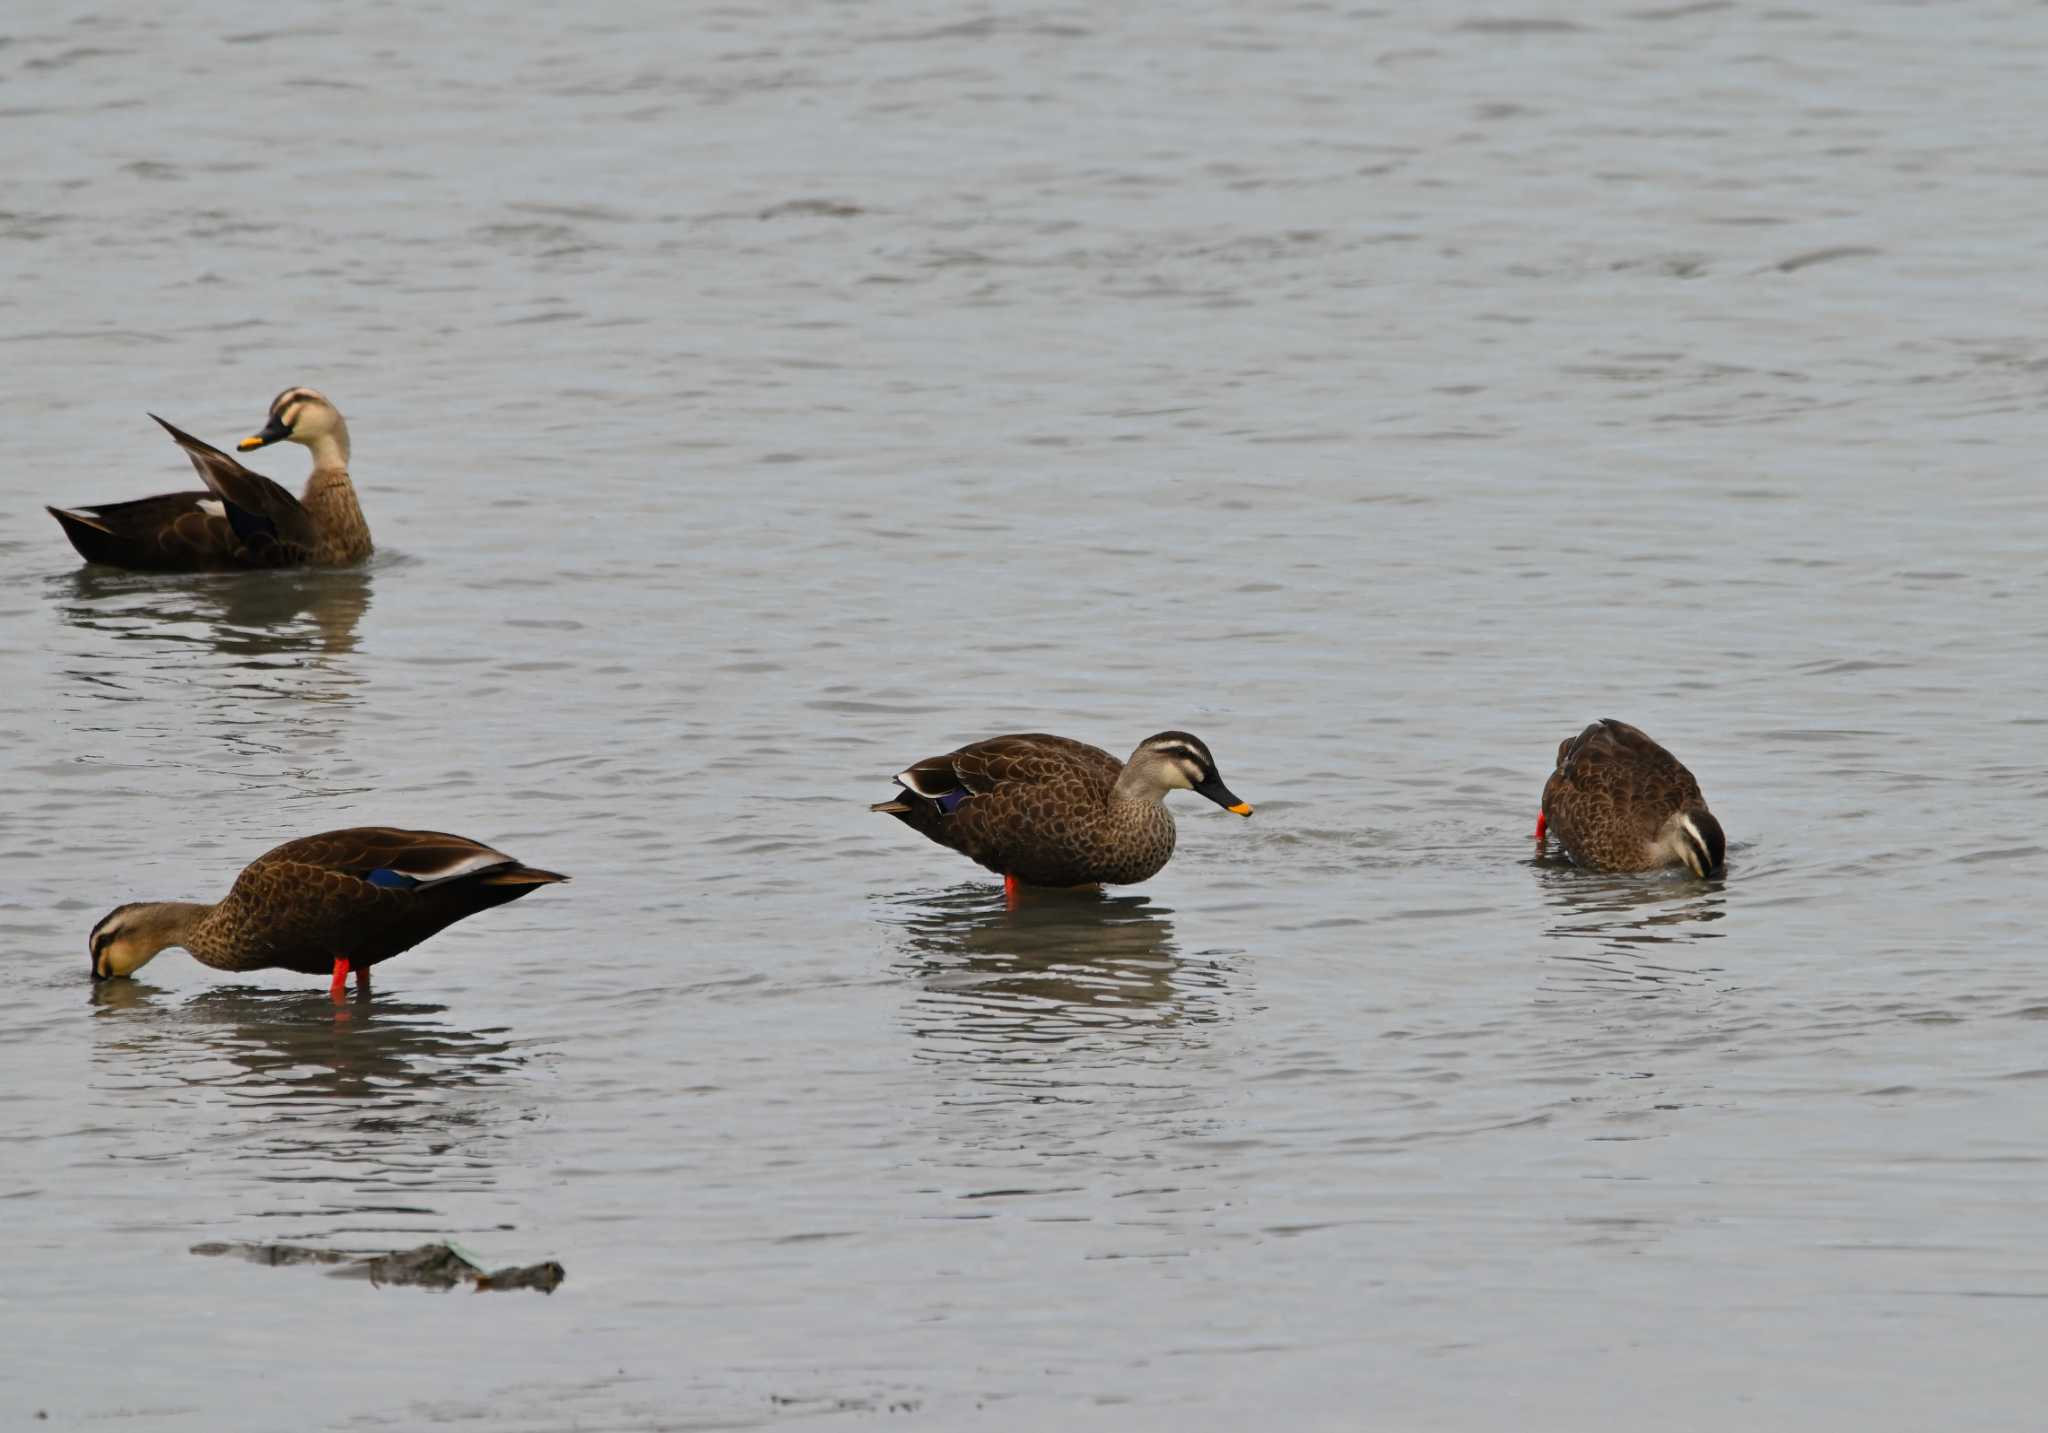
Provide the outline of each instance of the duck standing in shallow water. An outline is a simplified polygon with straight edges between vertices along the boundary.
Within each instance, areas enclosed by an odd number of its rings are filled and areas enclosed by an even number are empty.
[[[1163,800],[1171,790],[1189,789],[1234,813],[1248,818],[1254,810],[1224,787],[1206,744],[1186,732],[1168,731],[1145,739],[1126,763],[1089,744],[1047,734],[1000,735],[912,765],[895,778],[903,794],[870,808],[893,815],[922,834],[1004,876],[1006,895],[1015,896],[1019,884],[1062,887],[1143,882],[1165,866],[1175,847],[1175,823]]]
[[[241,872],[226,898],[217,903],[151,902],[120,905],[94,927],[89,938],[92,978],[100,980],[131,975],[167,946],[182,946],[203,964],[234,973],[278,967],[314,976],[332,973],[331,995],[340,1001],[350,969],[356,971],[359,994],[369,990],[369,969],[473,914],[518,899],[540,885],[564,882],[569,877],[525,866],[502,852],[459,835],[365,826],[291,840],[260,856]]]
[[[373,544],[348,473],[350,450],[346,423],[328,399],[313,389],[294,386],[273,400],[265,428],[237,445],[243,452],[288,439],[311,449],[313,468],[301,497],[152,414],[190,458],[207,488],[96,506],[48,509],[85,560],[134,570],[195,571],[353,564],[369,557]]]
[[[1721,872],[1725,862],[1725,838],[1692,773],[1669,752],[1638,728],[1610,719],[1595,722],[1560,744],[1556,767],[1544,786],[1535,837],[1539,843],[1553,833],[1574,864],[1607,871],[1632,872],[1679,864],[1701,878]]]

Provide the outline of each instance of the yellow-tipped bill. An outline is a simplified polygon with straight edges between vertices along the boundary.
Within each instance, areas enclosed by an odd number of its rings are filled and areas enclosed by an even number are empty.
[[[1253,807],[1240,799],[1224,785],[1220,779],[1212,770],[1205,779],[1191,786],[1193,791],[1228,811],[1248,818],[1253,812]]]
[[[288,439],[292,436],[292,430],[280,414],[273,413],[264,427],[256,433],[240,441],[237,445],[238,451],[246,452],[274,443]]]

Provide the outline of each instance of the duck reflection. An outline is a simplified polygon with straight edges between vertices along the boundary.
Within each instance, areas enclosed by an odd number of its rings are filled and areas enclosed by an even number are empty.
[[[56,580],[63,619],[82,630],[109,633],[117,640],[188,646],[199,643],[250,668],[308,664],[308,660],[355,651],[358,626],[372,599],[372,577],[367,569],[310,569],[173,577],[85,567]]]
[[[1615,874],[1585,870],[1560,860],[1539,858],[1535,863],[1553,918],[1543,933],[1548,938],[1573,943],[1558,958],[1569,966],[1570,984],[1648,995],[1673,986],[1708,982],[1712,970],[1686,961],[1682,947],[1719,938],[1723,932],[1710,928],[1727,915],[1727,891],[1724,879],[1699,880],[1681,872]]]
[[[522,1062],[508,1042],[444,1024],[445,1005],[378,996],[337,1007],[323,990],[287,991],[219,985],[174,1005],[162,999],[169,993],[140,980],[96,982],[92,1000],[102,1017],[128,1017],[145,1012],[157,1018],[115,1025],[107,1034],[102,1047],[157,1064],[154,1054],[177,1058],[167,1073],[190,1070],[199,1059],[212,1067],[206,1083],[218,1087],[223,1060],[255,1084],[269,1083],[265,1099],[378,1099],[409,1089],[439,1090],[484,1084],[515,1071]]]
[[[1171,1034],[1183,1039],[1217,1018],[1225,968],[1180,958],[1169,912],[1144,896],[1034,890],[1013,910],[986,884],[972,884],[939,893],[897,897],[890,919],[903,929],[904,970],[921,988],[911,1018],[920,1042],[930,1051],[992,1059],[1036,1060],[1049,1047]]]
[[[448,1023],[445,1005],[379,997],[338,1009],[321,993],[216,986],[185,1000],[142,980],[101,982],[93,991],[95,1090],[128,1105],[145,1094],[170,1117],[167,1129],[141,1139],[133,1157],[219,1163],[192,1176],[274,1189],[259,1213],[297,1216],[431,1214],[427,1202],[495,1185],[505,1127],[527,1112],[506,1106],[503,1092],[523,1081],[527,1058],[501,1030],[469,1031]]]
[[[132,737],[168,730],[181,742],[194,726],[207,730],[228,746],[268,761],[288,752],[295,760],[338,741],[362,680],[355,654],[358,624],[372,601],[372,579],[367,571],[321,569],[171,577],[86,568],[61,578],[56,606],[81,639],[65,664],[76,694],[87,704],[70,713],[75,730],[97,728],[100,702],[150,701],[177,715],[165,723],[125,723],[118,729]],[[283,700],[293,705],[292,722],[270,721],[268,703]],[[122,758],[161,762],[161,753]]]

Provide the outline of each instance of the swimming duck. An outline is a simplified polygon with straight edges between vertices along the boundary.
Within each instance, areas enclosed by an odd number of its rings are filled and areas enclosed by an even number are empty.
[[[903,794],[870,809],[891,814],[935,842],[958,851],[1004,877],[1006,894],[1014,896],[1019,883],[1062,887],[1143,882],[1165,866],[1175,846],[1175,822],[1163,803],[1170,790],[1189,789],[1238,815],[1249,817],[1254,809],[1223,786],[1207,745],[1187,732],[1169,731],[1145,739],[1125,763],[1093,745],[1047,734],[1016,734],[989,739],[916,763],[894,777]]]
[[[359,994],[369,991],[369,967],[394,957],[461,919],[524,896],[537,886],[567,881],[564,875],[525,866],[501,851],[460,836],[438,832],[363,826],[289,840],[248,864],[220,903],[148,902],[120,905],[95,925],[88,940],[94,981],[131,975],[167,946],[182,946],[206,966],[236,972],[273,968],[333,976],[329,993],[340,1001],[350,969],[356,970]]]
[[[370,556],[372,541],[347,470],[350,450],[346,423],[330,401],[314,389],[293,386],[273,400],[265,428],[237,444],[243,452],[288,439],[311,448],[313,467],[301,498],[220,451],[151,414],[191,459],[207,489],[85,507],[49,509],[79,553],[88,561],[137,570],[192,571],[351,564]]]
[[[1725,838],[1692,773],[1669,752],[1639,729],[1611,718],[1596,722],[1560,744],[1556,767],[1544,786],[1535,838],[1540,844],[1552,830],[1574,864],[1625,873],[1681,864],[1698,878],[1718,873],[1725,863]]]

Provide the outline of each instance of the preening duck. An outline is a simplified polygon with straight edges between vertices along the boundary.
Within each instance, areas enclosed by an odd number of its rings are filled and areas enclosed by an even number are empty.
[[[1720,872],[1725,862],[1725,836],[1692,774],[1677,758],[1639,729],[1611,718],[1593,723],[1560,744],[1555,769],[1544,786],[1535,838],[1540,843],[1553,833],[1575,865],[1629,873],[1680,864],[1700,878]]]
[[[151,414],[190,458],[206,489],[91,506],[48,509],[85,560],[134,570],[197,571],[351,564],[369,557],[373,544],[348,473],[349,439],[345,421],[329,400],[312,388],[292,387],[277,395],[264,428],[237,445],[243,452],[288,439],[311,449],[313,467],[302,496],[296,498],[275,482],[242,466],[232,457]]]
[[[1169,731],[1145,739],[1126,763],[1091,745],[1058,736],[1034,733],[995,737],[916,763],[894,778],[903,793],[870,809],[891,814],[924,835],[1005,876],[1005,891],[1013,896],[1019,883],[1046,886],[1128,884],[1146,881],[1166,864],[1175,846],[1175,823],[1163,800],[1171,790],[1191,790],[1238,815],[1249,817],[1254,809],[1224,787],[1210,751],[1201,740],[1185,732]]]
[[[364,826],[287,841],[248,864],[219,903],[149,902],[120,905],[95,925],[89,938],[92,978],[100,980],[131,975],[166,947],[181,946],[210,968],[238,972],[275,968],[332,977],[331,994],[341,1000],[349,970],[356,970],[359,993],[369,990],[369,968],[413,947],[456,921],[524,896],[538,886],[566,881],[569,877],[525,866],[508,854],[467,838],[439,832]]]

